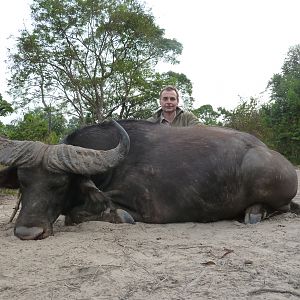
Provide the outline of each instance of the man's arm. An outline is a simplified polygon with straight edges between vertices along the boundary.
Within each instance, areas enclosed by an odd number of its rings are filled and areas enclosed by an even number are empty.
[[[186,112],[186,114],[187,122],[186,120],[187,126],[203,126],[203,125],[195,115],[191,112]]]

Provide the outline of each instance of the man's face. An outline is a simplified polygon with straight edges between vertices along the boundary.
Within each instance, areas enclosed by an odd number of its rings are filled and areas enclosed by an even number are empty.
[[[176,92],[172,90],[173,91],[163,91],[160,98],[160,104],[163,111],[164,112],[170,113],[175,112],[178,105],[178,101],[177,97]]]

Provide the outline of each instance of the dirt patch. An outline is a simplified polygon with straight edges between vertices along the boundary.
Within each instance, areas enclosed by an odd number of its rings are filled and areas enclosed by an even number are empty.
[[[61,217],[55,224],[54,235],[44,240],[34,241],[22,241],[14,237],[12,226],[7,225],[15,203],[15,196],[0,196],[0,299],[7,299],[138,299],[232,299],[300,299],[300,217],[290,213],[275,216],[257,225],[245,225],[232,220],[205,224],[193,223],[154,225],[139,223],[135,225],[121,224],[112,224],[101,222],[88,222],[77,226],[65,227]],[[300,190],[295,200],[300,204]]]

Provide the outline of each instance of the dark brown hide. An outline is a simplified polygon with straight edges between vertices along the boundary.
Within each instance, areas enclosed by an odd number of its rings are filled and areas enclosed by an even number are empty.
[[[210,127],[191,127],[177,128],[163,126],[144,121],[119,121],[130,137],[130,150],[126,158],[116,167],[92,176],[93,184],[84,189],[80,188],[82,180],[87,180],[78,175],[68,173],[64,174],[66,183],[58,187],[54,176],[50,173],[49,179],[46,170],[42,170],[35,182],[29,182],[22,189],[28,209],[22,216],[22,222],[17,221],[17,225],[23,230],[23,226],[28,227],[27,223],[30,217],[30,227],[51,227],[59,213],[75,217],[79,214],[88,216],[87,220],[91,220],[94,212],[94,220],[100,220],[108,202],[113,207],[125,210],[137,221],[153,223],[184,222],[207,222],[228,219],[238,218],[246,212],[263,215],[263,209],[279,210],[283,207],[288,207],[297,191],[297,176],[293,165],[278,153],[268,149],[266,145],[251,135],[226,128]],[[80,129],[65,138],[65,143],[87,148],[107,150],[113,148],[118,142],[118,131],[112,123],[107,122]],[[37,194],[44,210],[35,219],[29,211],[36,212],[30,204]],[[19,176],[21,184],[25,177],[30,178],[31,168],[23,169]],[[48,225],[41,225],[37,219],[48,220]]]

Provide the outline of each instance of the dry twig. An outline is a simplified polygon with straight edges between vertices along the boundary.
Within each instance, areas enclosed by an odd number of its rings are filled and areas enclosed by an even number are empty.
[[[11,223],[13,220],[15,216],[19,209],[21,200],[21,193],[18,194],[18,198],[17,200],[11,216],[8,223]]]
[[[261,289],[260,289],[253,291],[248,294],[252,295],[256,295],[264,293],[272,293],[289,294],[295,296],[300,297],[300,293],[293,291],[283,290],[275,289],[263,288]]]

